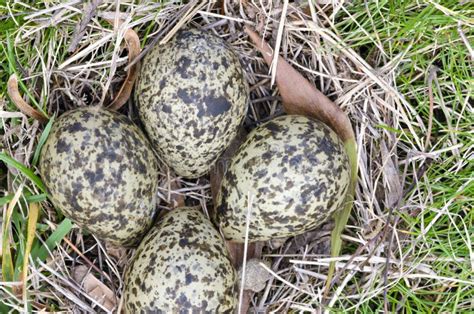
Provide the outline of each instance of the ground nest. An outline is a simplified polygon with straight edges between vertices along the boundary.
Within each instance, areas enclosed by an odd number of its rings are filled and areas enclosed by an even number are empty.
[[[6,95],[5,84],[10,74],[17,73],[24,100],[53,117],[78,106],[111,103],[126,76],[127,52],[123,34],[131,27],[139,36],[143,54],[150,47],[166,40],[183,27],[203,28],[223,38],[239,54],[250,89],[250,106],[243,125],[246,132],[284,112],[278,88],[274,82],[274,68],[269,68],[243,28],[252,28],[292,66],[348,114],[356,137],[359,174],[352,214],[344,233],[341,257],[330,259],[330,235],[334,221],[300,236],[266,242],[262,249],[263,266],[253,263],[252,274],[261,278],[258,291],[248,294],[250,312],[283,312],[358,311],[362,312],[427,311],[449,311],[453,309],[472,310],[474,271],[473,251],[472,174],[472,125],[474,118],[469,80],[474,55],[469,43],[473,21],[467,17],[473,8],[457,2],[447,5],[403,1],[396,8],[384,3],[364,3],[341,1],[192,1],[183,4],[179,1],[78,1],[18,2],[8,5],[0,4],[0,33],[1,69],[0,110],[2,142],[2,162],[0,173],[3,211],[2,236],[2,270],[0,311],[11,308],[21,311],[117,312],[121,307],[122,274],[135,250],[114,247],[75,227],[48,203],[36,171],[38,148],[48,127],[18,112]],[[184,197],[187,205],[201,205],[205,214],[213,208],[210,177],[188,180],[176,177],[163,166],[157,205],[162,211],[172,210],[176,201]],[[29,220],[34,209],[39,216],[25,278],[21,271],[28,240]],[[335,279],[330,290],[324,291],[329,262],[336,262]],[[120,111],[139,123],[131,98]]]

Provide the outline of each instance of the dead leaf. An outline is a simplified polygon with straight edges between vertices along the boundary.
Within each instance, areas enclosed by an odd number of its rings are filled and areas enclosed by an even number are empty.
[[[387,205],[390,208],[395,207],[403,197],[403,189],[400,176],[399,171],[395,164],[391,154],[389,152],[384,141],[382,141],[381,145],[382,161],[384,166],[383,167],[384,178],[387,185],[388,190],[385,194]]]
[[[23,259],[23,266],[22,271],[20,275],[20,280],[22,283],[21,289],[19,289],[18,294],[23,294],[23,298],[26,299],[27,287],[27,282],[26,277],[27,279],[28,270],[29,258],[34,238],[35,238],[36,226],[39,214],[40,208],[39,203],[31,203],[29,206],[28,222],[27,227],[27,240],[24,255],[26,258]]]
[[[73,278],[81,285],[86,293],[98,303],[111,312],[116,306],[117,302],[116,297],[112,290],[103,283],[98,279],[91,273],[89,268],[85,266],[79,266],[74,269]]]
[[[117,246],[109,242],[107,242],[105,243],[106,247],[106,250],[109,255],[113,257],[117,260],[117,264],[122,264],[127,258],[127,249],[121,246]]]
[[[344,142],[348,139],[354,139],[354,135],[350,121],[345,113],[333,102],[326,96],[318,90],[305,78],[289,64],[285,61],[283,57],[279,56],[277,60],[276,80],[279,91],[282,98],[285,111],[289,114],[298,114],[313,117],[323,122],[332,128],[341,138]],[[273,52],[270,46],[252,30],[245,28],[246,32],[264,57],[266,63],[270,66],[273,60]]]
[[[18,80],[16,74],[12,74],[9,79],[7,83],[7,88],[8,94],[15,105],[22,113],[39,121],[43,123],[48,123],[48,118],[44,114],[36,110],[23,100],[18,88]]]
[[[237,243],[229,241],[225,241],[228,250],[230,254],[231,260],[234,268],[238,269],[242,267],[244,254],[245,253],[244,248],[244,244],[240,243]],[[252,243],[248,243],[247,252],[247,260],[254,258],[260,258],[262,252],[263,246],[263,242],[254,242]]]
[[[135,63],[129,67],[127,71],[127,75],[117,95],[108,107],[109,109],[116,110],[120,109],[129,99],[133,88],[134,83],[138,75],[138,71],[139,67],[138,63]],[[140,45],[140,41],[138,36],[136,32],[129,28],[124,34],[124,38],[128,48],[128,60],[129,64],[133,64],[132,63],[140,53],[141,50]],[[113,24],[113,21],[109,21],[109,22]]]

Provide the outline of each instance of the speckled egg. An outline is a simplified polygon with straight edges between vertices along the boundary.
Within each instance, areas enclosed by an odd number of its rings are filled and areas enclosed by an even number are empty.
[[[342,142],[332,130],[322,122],[302,116],[287,115],[281,116],[261,125],[252,131],[231,160],[229,168],[224,176],[217,200],[216,222],[228,240],[239,242],[245,241],[245,235],[247,216],[250,217],[249,241],[262,241],[300,234],[325,222],[331,214],[342,206],[349,186],[350,172],[348,159]]]
[[[236,305],[236,301],[234,288],[236,276],[223,240],[219,233],[198,208],[183,207],[174,210],[166,214],[157,225],[153,227],[140,244],[126,273],[124,283],[124,308],[126,313],[232,313]]]
[[[135,91],[135,99],[141,119],[152,143],[162,158],[180,177],[196,178],[206,174],[211,166],[230,143],[237,131],[247,111],[248,88],[238,56],[225,41],[208,32],[195,29],[180,30],[167,44],[155,46],[144,58]]]
[[[150,226],[155,212],[155,195],[158,183],[158,164],[150,145],[143,132],[124,115],[98,107],[82,107],[64,113],[54,122],[49,135],[41,152],[39,169],[52,203],[73,221],[102,239],[118,245],[133,245],[142,237]]]

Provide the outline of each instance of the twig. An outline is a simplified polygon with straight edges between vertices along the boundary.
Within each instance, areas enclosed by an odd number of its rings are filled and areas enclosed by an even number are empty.
[[[101,270],[80,251],[74,244],[65,237],[63,240],[70,246],[72,250],[76,252],[84,261],[96,271],[106,278],[108,280],[111,282],[112,282],[111,278]]]

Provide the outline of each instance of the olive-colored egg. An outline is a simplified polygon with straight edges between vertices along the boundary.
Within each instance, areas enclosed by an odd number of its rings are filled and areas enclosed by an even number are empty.
[[[247,110],[248,88],[238,56],[225,41],[208,32],[195,29],[180,30],[167,44],[155,46],[144,58],[135,91],[135,99],[139,112],[140,118],[153,145],[167,165],[174,169],[177,175],[189,178],[196,178],[206,174],[211,166],[234,138]]]
[[[151,225],[155,211],[156,192],[158,185],[158,162],[144,133],[124,115],[98,107],[83,107],[63,113],[53,124],[50,133],[41,152],[39,169],[53,204],[78,225],[90,231],[101,239],[120,245],[132,245],[137,243]]]
[[[332,130],[322,122],[302,116],[287,115],[281,116],[261,125],[252,131],[233,157],[228,170],[224,176],[217,200],[216,223],[221,229],[226,239],[243,243],[245,236],[247,216],[250,220],[249,241],[262,241],[300,234],[325,222],[331,214],[342,206],[349,186],[350,172],[348,159],[342,142]]]
[[[174,210],[166,214],[157,225],[153,227],[140,244],[126,273],[124,284],[124,308],[126,313],[152,312],[161,313],[232,313],[236,305],[234,290],[236,275],[231,263],[224,241],[212,224],[198,208],[182,207]]]

